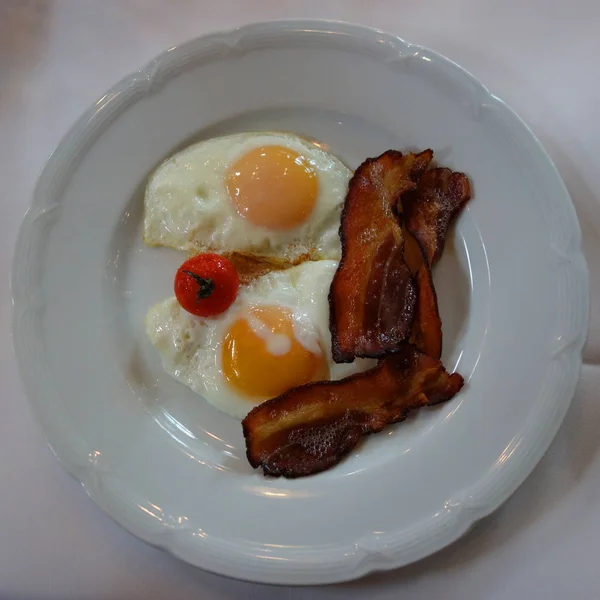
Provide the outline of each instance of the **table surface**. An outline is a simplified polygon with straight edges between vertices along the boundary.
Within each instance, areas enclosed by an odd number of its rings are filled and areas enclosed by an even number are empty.
[[[552,3],[541,0],[430,0],[426,2],[383,0],[273,0],[216,2],[185,0],[0,0],[0,387],[3,410],[0,431],[0,598],[69,599],[204,598],[370,598],[521,599],[597,599],[600,586],[600,405],[596,391],[600,382],[600,206],[600,132],[597,108],[600,103],[600,80],[598,74],[600,3],[595,0],[572,0]],[[470,534],[442,552],[407,568],[344,585],[319,588],[275,588],[229,580],[198,570],[140,542],[111,521],[87,497],[81,487],[60,469],[33,420],[17,374],[10,341],[9,273],[17,230],[44,160],[76,118],[112,84],[166,48],[203,33],[255,21],[290,17],[318,17],[354,21],[381,28],[443,53],[467,68],[527,120],[552,156],[572,196],[582,225],[592,284],[592,322],[580,384],[570,411],[550,450],[527,481],[499,511],[476,526]]]

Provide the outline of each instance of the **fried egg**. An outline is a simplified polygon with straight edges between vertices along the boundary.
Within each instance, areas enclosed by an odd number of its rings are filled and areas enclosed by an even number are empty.
[[[165,371],[203,397],[211,404],[229,415],[242,418],[255,406],[296,386],[312,381],[341,378],[366,369],[375,363],[370,360],[358,360],[350,364],[335,364],[332,359],[329,320],[328,291],[338,263],[332,259],[314,262],[305,262],[293,268],[264,275],[248,286],[241,288],[237,298],[225,313],[216,318],[202,318],[191,315],[182,309],[174,297],[152,307],[146,317],[147,336],[158,351]]]
[[[341,211],[352,172],[337,159],[314,144],[293,134],[271,132],[238,134],[202,141],[174,155],[159,166],[150,178],[146,189],[144,205],[144,240],[147,244],[170,247],[190,253],[244,251],[274,256],[293,261],[308,253],[314,259],[339,259],[341,254],[338,232]]]

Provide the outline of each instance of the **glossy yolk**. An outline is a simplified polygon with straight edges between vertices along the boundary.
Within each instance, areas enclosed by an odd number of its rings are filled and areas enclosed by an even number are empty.
[[[228,191],[238,213],[253,224],[274,230],[284,230],[296,228],[305,221],[312,211],[317,200],[318,184],[316,174],[306,159],[286,147],[273,145],[256,148],[243,155],[231,165],[227,178]]]
[[[226,336],[222,348],[222,366],[224,376],[227,382],[250,399],[257,397],[271,398],[277,396],[294,387],[305,383],[329,378],[329,370],[323,351],[316,354],[303,346],[295,336],[292,314],[288,310],[275,306],[268,306],[253,309],[248,317],[241,317],[233,323]]]

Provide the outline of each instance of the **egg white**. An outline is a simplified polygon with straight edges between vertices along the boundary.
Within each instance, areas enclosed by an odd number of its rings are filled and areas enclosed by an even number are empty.
[[[261,277],[248,287],[242,288],[236,300],[225,313],[216,318],[200,318],[186,312],[173,297],[150,308],[146,318],[146,329],[148,337],[159,353],[165,371],[195,392],[205,397],[208,402],[220,410],[232,416],[242,418],[254,407],[268,398],[247,398],[232,388],[224,379],[221,366],[221,346],[227,331],[235,320],[248,313],[252,308],[264,305],[277,305],[288,309],[294,314],[294,333],[299,342],[308,347],[315,345],[320,341],[330,368],[330,377],[335,380],[366,369],[373,365],[375,361],[360,359],[350,364],[335,364],[331,356],[331,339],[329,329],[328,291],[338,263],[332,259],[314,262],[307,262],[285,271],[273,272]],[[275,347],[274,354],[282,349]]]
[[[338,233],[341,210],[352,172],[336,158],[308,141],[292,134],[271,132],[238,134],[202,141],[174,155],[159,166],[150,178],[146,189],[144,207],[144,240],[147,244],[168,247],[193,253],[209,250],[217,252],[234,251],[248,251],[293,260],[309,252],[316,258],[340,260],[341,250]],[[232,163],[251,150],[265,145],[281,145],[293,150],[305,158],[315,171],[318,182],[318,195],[315,206],[305,223],[294,229],[285,231],[273,231],[254,225],[239,215],[230,199],[226,185],[227,173]]]

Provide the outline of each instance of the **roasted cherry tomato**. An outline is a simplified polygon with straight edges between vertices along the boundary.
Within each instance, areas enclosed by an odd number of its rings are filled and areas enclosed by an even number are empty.
[[[185,261],[179,268],[175,276],[174,285],[175,294],[179,303],[186,311],[197,316],[204,317],[215,316],[224,312],[235,300],[239,286],[239,278],[234,266],[228,259],[216,254],[207,253],[198,255]]]

